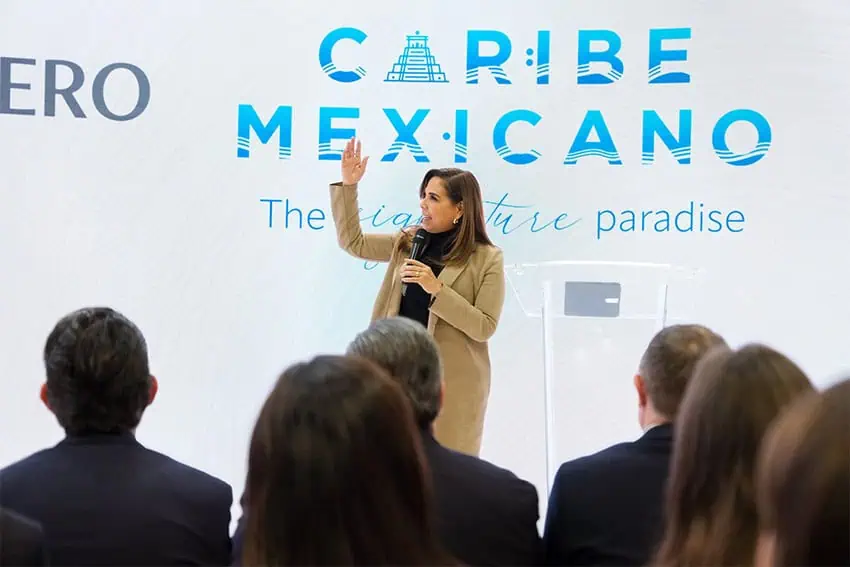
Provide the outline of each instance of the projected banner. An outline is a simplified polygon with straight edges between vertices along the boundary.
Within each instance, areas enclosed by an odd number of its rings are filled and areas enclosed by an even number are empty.
[[[700,48],[690,26],[607,29],[512,31],[498,29],[436,30],[435,39],[419,30],[405,34],[377,25],[376,40],[365,29],[344,26],[311,36],[319,52],[312,62],[316,73],[324,72],[323,98],[344,99],[354,94],[370,94],[368,104],[308,105],[238,103],[238,159],[269,159],[339,161],[343,142],[354,136],[367,137],[384,166],[415,163],[467,166],[471,163],[495,160],[497,166],[523,168],[531,176],[544,169],[554,175],[569,175],[569,167],[652,168],[681,167],[687,170],[755,166],[769,153],[773,132],[768,116],[750,105],[759,102],[743,96],[729,109],[693,108],[695,85],[712,71],[695,69],[689,53]],[[695,200],[671,199],[670,208],[610,208],[564,212],[521,214],[505,193],[490,194],[488,222],[505,236],[525,225],[530,232],[590,231],[597,240],[607,233],[740,233],[746,229],[746,213],[738,208],[717,208]],[[606,93],[606,89],[620,100],[607,108],[573,108],[566,121],[558,106],[570,93]],[[400,227],[418,221],[412,212],[377,211],[363,218],[379,228],[385,223]],[[287,225],[293,208],[281,199],[261,199],[267,206],[270,228],[280,221]],[[399,45],[395,52],[362,53],[368,41]],[[321,209],[307,212],[306,226],[315,230],[326,215]],[[413,88],[402,106],[389,106],[386,102],[402,93],[406,85]],[[519,88],[526,95],[521,108],[509,104]],[[473,96],[475,104],[459,108],[456,101]],[[624,49],[624,35],[635,44],[631,50]],[[343,57],[353,62],[345,68],[336,62]],[[486,90],[489,101],[478,100],[476,94]],[[258,144],[272,145],[258,156]],[[299,211],[299,228],[306,223]]]

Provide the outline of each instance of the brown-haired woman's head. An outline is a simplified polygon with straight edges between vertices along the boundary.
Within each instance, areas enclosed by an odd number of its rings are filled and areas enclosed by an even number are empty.
[[[443,261],[447,263],[461,263],[467,260],[478,244],[493,245],[486,232],[482,194],[478,181],[471,172],[455,168],[430,169],[425,175],[420,185],[419,191],[422,220],[421,227],[431,233],[441,233],[457,228],[457,234]]]
[[[397,384],[374,364],[358,357],[324,356],[292,366],[283,373],[261,410],[250,444],[246,491],[247,525],[242,562],[251,566],[292,565],[419,565],[447,563],[436,542],[429,478],[410,405]]]
[[[755,567],[828,566],[850,566],[850,378],[820,393],[813,393],[793,405],[771,428],[762,446],[757,475],[758,507],[761,532]]]
[[[665,504],[665,530],[654,564],[665,567],[751,564],[758,532],[754,486],[755,466],[760,443],[769,426],[785,407],[802,395],[813,390],[811,382],[797,365],[779,352],[762,345],[749,345],[735,351],[722,346],[713,349],[696,365],[674,425],[674,445]]]

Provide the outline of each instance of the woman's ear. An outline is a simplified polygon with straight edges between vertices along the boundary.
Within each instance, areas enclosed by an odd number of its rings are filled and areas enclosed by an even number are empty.
[[[462,217],[464,212],[463,206],[463,202],[462,201],[458,203],[457,202],[456,208],[457,210],[454,221],[454,225],[458,223]]]

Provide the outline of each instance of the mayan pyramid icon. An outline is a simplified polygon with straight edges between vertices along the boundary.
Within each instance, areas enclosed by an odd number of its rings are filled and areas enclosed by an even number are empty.
[[[416,31],[414,35],[406,35],[407,42],[403,52],[386,76],[385,82],[411,82],[448,83],[446,76],[432,54],[428,45],[428,36]]]

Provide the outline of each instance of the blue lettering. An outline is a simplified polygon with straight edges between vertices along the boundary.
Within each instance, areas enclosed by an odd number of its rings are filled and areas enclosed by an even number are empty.
[[[714,125],[711,141],[715,154],[723,161],[734,166],[749,166],[761,160],[769,151],[772,141],[771,125],[763,115],[752,109],[737,109],[726,113]],[[667,123],[657,110],[642,110],[641,135],[641,164],[653,165],[657,158],[657,144],[661,142],[680,166],[692,164],[693,109],[678,109],[678,126],[674,127],[670,118]],[[267,123],[262,120],[251,104],[240,104],[238,108],[238,137],[237,158],[250,158],[252,136],[265,145],[277,134],[279,139],[278,159],[289,160],[292,154],[293,110],[291,106],[279,106]],[[594,156],[603,158],[611,165],[621,166],[623,161],[601,110],[587,110],[562,163],[569,166],[576,166],[582,158]],[[397,108],[383,108],[384,113],[395,132],[395,138],[381,158],[383,162],[396,162],[401,150],[408,150],[416,162],[426,163],[432,161],[417,138],[425,119],[431,114],[431,109],[416,109],[409,119],[403,119]],[[538,161],[543,155],[533,147],[524,152],[514,151],[508,141],[508,132],[515,123],[523,122],[534,128],[542,122],[542,116],[530,109],[513,109],[498,118],[492,130],[492,146],[500,158],[513,165],[526,165]],[[356,107],[319,107],[318,159],[324,161],[339,161],[343,150],[333,148],[335,141],[346,141],[356,135],[357,127],[335,127],[335,119],[360,119],[360,109]],[[468,160],[469,113],[468,109],[455,109],[453,162],[464,163]],[[738,122],[747,122],[756,130],[757,140],[751,150],[738,153],[729,150],[728,131]],[[451,141],[452,131],[442,133],[443,140]]]
[[[620,157],[601,112],[597,110],[590,110],[586,114],[577,134],[563,163],[567,165],[576,165],[579,159],[592,156],[604,157],[610,165],[623,165]],[[590,137],[594,131],[599,140],[591,143]]]
[[[479,68],[487,68],[495,79],[497,84],[506,85],[511,83],[502,66],[510,57],[512,49],[510,38],[505,33],[494,30],[468,30],[467,35],[466,66],[466,84],[478,84]],[[486,42],[495,43],[497,47],[497,54],[485,56],[481,54],[481,44]]]
[[[539,211],[534,213],[531,222],[530,232],[535,233],[540,232],[555,222],[551,221],[542,225],[541,227],[537,228],[537,223],[539,219]]]
[[[274,199],[264,198],[259,201],[268,204],[268,228],[274,228],[274,206],[280,203],[284,203],[285,210],[284,215],[284,228],[287,229],[293,228],[304,229],[302,209],[292,206],[289,199]],[[309,211],[307,215],[307,228],[318,231],[324,229],[324,225],[320,223],[327,217],[322,209],[314,208]],[[297,219],[297,227],[294,221],[291,228],[291,219],[294,214]]]
[[[260,199],[261,203],[262,202],[268,203],[268,227],[271,228],[273,227],[273,208],[274,204],[283,202],[281,199]]]
[[[359,44],[363,43],[367,37],[367,34],[357,28],[347,27],[342,27],[334,30],[327,34],[320,44],[318,56],[321,67],[324,73],[334,80],[339,82],[348,83],[354,82],[359,80],[366,75],[366,71],[363,67],[358,66],[353,70],[339,70],[334,63],[332,53],[334,48],[338,42],[345,39],[352,40]]]
[[[511,228],[510,224],[513,219],[513,214],[507,214],[502,220],[502,213],[497,213],[493,223],[494,227],[501,230],[502,234],[506,235],[512,233],[523,225],[528,223],[530,219],[528,218]],[[528,208],[526,207],[514,207],[517,208]]]
[[[325,220],[325,212],[321,209],[315,208],[310,210],[307,216],[307,224],[310,229],[315,230],[322,230],[325,226],[320,222]],[[314,225],[314,221],[315,222],[320,223]]]
[[[540,232],[551,226],[556,230],[564,230],[574,225],[580,221],[577,220],[573,221],[563,227],[559,228],[558,223],[562,218],[567,220],[568,216],[566,213],[559,214],[555,219],[544,224],[540,227],[536,228],[537,221],[540,213],[535,211],[530,230],[533,233]]]
[[[339,128],[333,127],[332,122],[334,118],[345,119],[355,119],[359,118],[359,108],[353,107],[321,107],[319,110],[319,128],[318,159],[322,161],[341,161],[342,149],[332,149],[332,142],[335,140],[349,140],[357,134],[355,128]]]
[[[509,205],[504,202],[507,200],[508,194],[509,193],[505,193],[498,201],[492,201],[484,200],[483,203],[485,205],[494,205],[494,207],[491,211],[487,217],[485,221],[485,225],[491,223],[493,219],[500,207],[518,209],[528,208],[528,206]],[[499,213],[499,218],[501,215]]]
[[[693,213],[693,202],[691,201],[688,209],[679,211],[675,216],[674,223],[676,229],[680,232],[690,232],[694,230],[693,222],[694,224]],[[684,225],[680,225],[680,217],[685,216],[687,220],[686,220]],[[701,229],[702,225],[702,215],[700,215],[699,222]],[[700,208],[702,208],[702,204],[700,204]]]
[[[549,84],[550,72],[550,32],[545,30],[538,31],[537,52],[537,74],[536,83],[540,85]],[[526,61],[533,63],[530,58]],[[526,53],[530,57],[532,53]]]
[[[562,220],[566,221],[569,217],[569,214],[563,213],[557,216],[555,220],[553,225],[554,229],[559,231],[567,229],[578,223],[581,220],[579,219],[572,221],[567,224],[563,226],[559,226],[559,222]]]
[[[298,228],[301,229],[302,227],[303,215],[301,209],[297,207],[290,207],[290,203],[289,199],[285,199],[285,205],[284,228],[289,229],[290,227],[290,217],[294,212],[297,216],[298,222]]]
[[[709,232],[719,232],[723,229],[723,225],[722,218],[717,218],[722,216],[720,211],[713,210],[708,213],[708,218],[710,225],[708,229]]]
[[[625,233],[718,233],[724,230],[735,233],[743,231],[745,219],[743,212],[739,210],[724,211],[717,209],[705,210],[704,202],[696,205],[694,201],[689,201],[688,206],[680,210],[654,209],[626,209],[617,213],[610,209],[597,210],[596,237],[599,241],[604,233],[616,232]]]
[[[255,133],[261,144],[267,144],[275,133],[278,132],[278,157],[282,160],[287,160],[291,157],[292,149],[292,106],[278,106],[268,123],[264,123],[257,114],[253,106],[249,104],[240,104],[238,108],[238,125],[237,158],[250,158],[251,131]]]
[[[539,233],[550,227],[559,232],[575,226],[582,219],[570,220],[568,213],[560,213],[553,220],[547,221],[543,218],[546,213],[534,209],[529,205],[521,205],[509,203],[509,193],[505,193],[496,201],[485,200],[483,205],[492,207],[484,223],[491,225],[505,235],[512,234],[524,226],[530,225],[528,230],[533,234]],[[305,225],[303,210],[295,205],[288,199],[262,198],[260,202],[266,204],[268,228],[273,228],[275,220],[275,205],[284,203],[284,229],[304,229]],[[382,218],[387,206],[381,205],[375,212],[360,218],[361,222],[366,222],[375,228],[390,224],[398,229],[402,229],[421,223],[422,217],[403,211],[388,214]],[[326,218],[326,212],[319,208],[313,208],[306,214],[306,228],[317,231],[326,229],[324,222]],[[366,271],[374,269],[381,263],[366,261],[363,265]],[[514,217],[518,212],[522,212],[522,217],[518,219]],[[362,207],[359,212],[363,213]]]
[[[493,226],[504,234],[510,234],[522,227],[530,224],[529,231],[533,233],[538,233],[550,227],[558,231],[566,230],[578,223],[580,219],[570,221],[568,213],[561,213],[553,220],[546,222],[542,217],[546,214],[542,211],[534,210],[531,205],[517,205],[509,202],[509,193],[505,193],[497,200],[483,200],[484,207],[492,207],[486,215],[485,224]],[[386,205],[382,205],[372,213],[364,215],[361,207],[360,212],[360,220],[372,227],[378,228],[388,225],[403,228],[421,223],[422,217],[406,211],[395,212],[387,211]],[[515,218],[518,213],[522,213],[521,218]]]
[[[617,55],[621,49],[622,43],[620,36],[612,30],[579,30],[578,41],[577,84],[581,85],[598,84],[609,84],[621,80],[624,70],[623,61]],[[591,63],[606,63],[610,68],[607,73],[591,73]],[[593,41],[605,42],[607,46],[604,51],[591,51],[591,45]]]
[[[531,206],[511,204],[508,201],[509,193],[504,193],[497,201],[487,200],[482,201],[485,207],[492,204],[492,208],[486,218],[485,224],[491,224],[503,234],[508,235],[526,224],[531,223],[530,232],[535,233],[540,232],[550,226],[554,225],[555,230],[563,230],[569,228],[577,223],[579,219],[559,228],[556,224],[562,219],[566,219],[568,215],[562,212],[554,221],[544,223],[542,227],[537,227],[542,211],[535,211],[518,222],[514,222],[514,214],[520,211],[530,212]]]
[[[369,221],[372,227],[379,227],[388,223],[391,222],[391,216],[388,220],[380,221],[378,220],[381,212],[387,207],[385,205],[381,205],[371,216],[361,217],[361,222]],[[359,211],[361,212],[364,210],[360,207]]]
[[[429,162],[429,158],[424,151],[415,136],[416,131],[421,125],[431,109],[417,109],[410,121],[405,123],[398,111],[394,108],[384,108],[383,111],[390,121],[397,134],[395,139],[381,159],[382,162],[391,162],[395,160],[401,150],[406,148],[413,155],[416,162]]]
[[[412,215],[409,213],[398,213],[392,217],[392,224],[398,227],[405,228],[413,224]]]
[[[731,232],[739,232],[743,231],[743,225],[738,229],[738,223],[743,224],[745,221],[744,212],[737,210],[733,210],[727,215],[726,220],[726,228]],[[731,226],[734,222],[736,227]]]
[[[665,50],[662,45],[665,40],[691,39],[691,28],[669,28],[667,29],[650,29],[649,34],[649,69],[648,74],[649,84],[659,84],[690,83],[690,75],[685,72],[674,72],[662,73],[662,63],[666,61],[687,61],[687,51],[683,49]]]
[[[766,154],[770,147],[772,138],[771,127],[763,115],[753,110],[747,109],[737,109],[727,113],[720,118],[713,129],[712,142],[715,153],[723,161],[730,165],[737,166],[749,166],[761,160]],[[735,123],[740,121],[750,123],[757,131],[757,142],[754,148],[748,152],[734,153],[729,149],[726,138],[729,128]]]
[[[532,111],[524,109],[517,109],[509,112],[502,116],[497,122],[493,131],[493,145],[498,155],[506,162],[516,165],[525,165],[535,161],[542,155],[536,150],[532,148],[529,152],[521,153],[514,153],[508,145],[507,140],[507,130],[513,123],[523,121],[535,127],[541,119],[540,115]]]
[[[596,235],[598,241],[601,237],[601,233],[606,232],[610,232],[616,224],[616,216],[613,211],[606,209],[597,211],[597,220],[596,224],[597,228]],[[603,224],[603,218],[604,217],[605,221]]]
[[[680,109],[679,114],[679,121],[678,138],[673,134],[655,110],[643,110],[642,155],[642,164],[649,165],[655,161],[655,139],[656,133],[661,141],[670,151],[679,164],[691,164],[691,156],[692,111],[688,109]]]
[[[454,159],[455,163],[467,163],[468,147],[468,111],[464,109],[459,109],[455,111]]]

